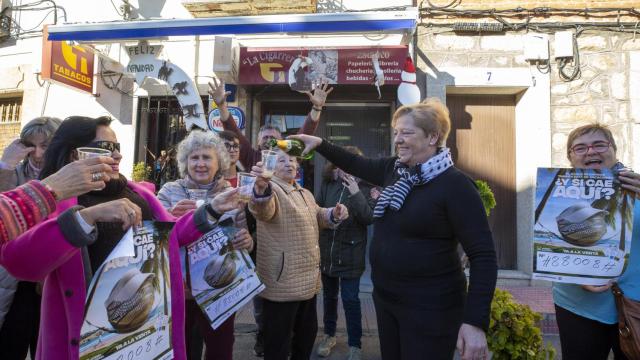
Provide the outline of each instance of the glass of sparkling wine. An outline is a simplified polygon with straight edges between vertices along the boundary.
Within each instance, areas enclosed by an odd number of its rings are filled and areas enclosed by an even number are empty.
[[[256,179],[256,176],[248,173],[240,172],[242,173],[238,173],[238,182],[237,182],[239,190],[238,193],[240,199],[247,202],[251,200]]]
[[[80,147],[76,149],[76,150],[78,154],[78,159],[81,160],[94,157],[103,156],[107,157],[111,157],[111,151],[104,149],[100,148],[84,147]]]
[[[200,206],[204,205],[207,199],[207,190],[203,189],[187,189],[188,196],[189,200],[193,200],[196,201],[196,207],[200,207]]]
[[[267,178],[271,178],[275,169],[277,161],[277,152],[270,150],[263,150],[262,153],[263,172],[263,176]]]

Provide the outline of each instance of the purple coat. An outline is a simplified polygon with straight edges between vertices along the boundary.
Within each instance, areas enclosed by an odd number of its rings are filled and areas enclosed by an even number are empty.
[[[79,346],[80,332],[83,321],[86,291],[81,249],[72,245],[66,240],[57,223],[55,217],[63,211],[77,204],[76,198],[60,202],[56,213],[52,214],[50,219],[14,240],[4,244],[0,250],[0,263],[12,274],[20,279],[35,282],[44,280],[41,309],[41,318],[36,360],[67,360],[79,358]],[[196,227],[192,212],[178,219],[170,237],[169,245],[172,321],[172,338],[174,358],[180,360],[186,359],[184,319],[185,315],[183,282],[180,262],[179,247],[197,240],[202,234]],[[164,209],[153,193],[141,186],[129,181],[128,186],[144,198],[151,208],[156,221],[176,221],[176,219]]]

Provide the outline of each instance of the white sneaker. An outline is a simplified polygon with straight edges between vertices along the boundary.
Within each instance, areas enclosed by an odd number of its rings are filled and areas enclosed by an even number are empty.
[[[361,360],[362,355],[361,353],[361,349],[356,347],[350,347],[349,350],[349,357],[346,359],[351,360]]]
[[[324,334],[322,339],[319,344],[317,350],[317,354],[322,357],[328,357],[332,349],[336,344],[336,337],[334,336],[330,336],[326,334]]]

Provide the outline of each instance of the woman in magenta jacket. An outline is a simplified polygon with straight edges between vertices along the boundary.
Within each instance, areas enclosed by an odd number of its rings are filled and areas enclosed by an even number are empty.
[[[175,221],[174,217],[164,209],[153,193],[118,174],[118,164],[121,157],[115,133],[109,126],[110,120],[106,118],[71,117],[65,120],[54,137],[45,157],[45,165],[42,176],[46,176],[74,158],[76,148],[82,146],[102,147],[111,150],[115,162],[112,166],[113,173],[105,189],[60,202],[56,212],[50,219],[0,248],[0,262],[10,273],[19,278],[32,281],[44,281],[40,333],[36,359],[77,359],[79,355],[79,341],[86,297],[86,290],[92,275],[112,250],[128,227],[143,220]],[[170,237],[169,246],[172,322],[172,338],[174,359],[186,359],[184,332],[184,295],[179,253],[179,246],[195,241],[215,223],[215,219],[208,213],[222,213],[237,205],[237,194],[233,190],[215,198],[208,206],[214,211],[206,211],[204,206],[183,216],[178,220]]]

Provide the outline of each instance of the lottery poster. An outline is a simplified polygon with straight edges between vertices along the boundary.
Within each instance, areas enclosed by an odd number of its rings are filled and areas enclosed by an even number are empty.
[[[623,190],[612,171],[605,170],[556,168],[539,168],[537,173],[536,204],[534,223],[533,254],[533,278],[557,282],[591,285],[602,285],[622,274],[628,259],[632,233],[634,196]]]
[[[173,358],[171,338],[171,299],[168,249],[169,235],[174,223],[164,222],[144,221],[143,226],[130,229],[95,273],[88,290],[85,308],[85,317],[81,329],[80,360],[161,360]]]

